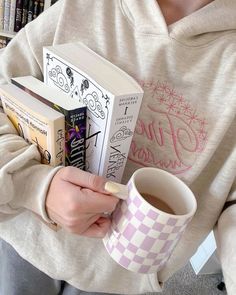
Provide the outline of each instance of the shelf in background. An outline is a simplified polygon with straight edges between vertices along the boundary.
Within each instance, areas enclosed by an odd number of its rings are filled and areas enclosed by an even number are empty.
[[[10,32],[4,31],[0,31],[0,36],[1,36],[9,38],[13,38],[16,34],[16,32]]]
[[[0,37],[3,36],[1,37],[6,37],[11,39],[18,33],[16,32],[12,32],[1,30],[0,31]],[[54,0],[44,0],[44,12],[47,9],[57,1]]]

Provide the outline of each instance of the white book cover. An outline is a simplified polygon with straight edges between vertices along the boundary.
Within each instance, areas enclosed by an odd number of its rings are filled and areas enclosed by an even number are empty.
[[[70,96],[83,102],[87,107],[86,144],[86,170],[90,172],[104,177],[111,180],[119,182],[121,181],[125,166],[143,95],[143,90],[135,80],[126,73],[81,43],[68,43],[44,48],[44,82],[50,86],[59,88]]]

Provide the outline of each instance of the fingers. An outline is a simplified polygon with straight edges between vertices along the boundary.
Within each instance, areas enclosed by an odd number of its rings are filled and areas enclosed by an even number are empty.
[[[109,229],[111,224],[111,220],[109,218],[101,217],[97,220],[97,222],[92,224],[83,234],[83,236],[89,237],[102,238],[105,236]]]
[[[109,217],[104,217],[99,214],[93,215],[87,215],[87,217],[82,219],[80,218],[68,221],[69,220],[66,221],[60,216],[53,212],[51,212],[51,215],[53,219],[53,221],[55,221],[57,225],[57,229],[59,228],[63,228],[67,231],[71,233],[85,236],[89,237],[93,237],[100,238],[104,237],[108,230],[110,226],[111,222]]]
[[[105,185],[106,181],[103,177],[95,175],[85,171],[78,169],[79,168],[68,166],[70,167],[65,167],[63,170],[62,178],[66,181],[70,182],[78,186],[91,189],[91,190],[104,193],[108,193],[105,189]]]
[[[101,177],[93,175],[89,173],[70,166],[71,167],[65,167],[58,171],[52,180],[48,192],[45,205],[49,218],[50,218],[64,229],[72,233],[89,236],[99,237],[103,236],[108,229],[110,224],[109,218],[105,218],[104,212],[112,213],[115,209],[119,199],[108,193],[104,193],[104,186],[106,181]]]
[[[67,202],[64,204],[65,208],[69,208],[71,212],[67,212],[72,215],[82,213],[92,213],[113,212],[116,206],[119,201],[119,199],[112,195],[106,194],[102,191],[104,189],[105,181],[102,177],[98,176],[92,174],[78,169],[74,167],[67,167],[62,169],[67,171],[60,177],[65,181],[64,188],[67,187],[67,198],[63,199]],[[72,185],[69,188],[67,185],[68,182]],[[71,169],[65,169],[67,168],[73,168]],[[73,186],[72,184],[77,184]],[[68,195],[70,192],[70,196]]]
[[[80,198],[81,198],[80,203],[80,208],[77,208],[88,213],[95,213],[112,212],[115,210],[116,206],[119,201],[119,199],[111,195],[106,195],[96,192],[89,190],[91,189],[82,188]]]

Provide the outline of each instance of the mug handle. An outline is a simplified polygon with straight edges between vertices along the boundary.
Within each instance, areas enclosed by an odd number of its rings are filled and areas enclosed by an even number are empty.
[[[110,181],[107,181],[105,185],[105,190],[108,192],[112,194],[118,198],[122,200],[126,200],[127,199],[129,194],[128,187],[129,186],[125,185]]]

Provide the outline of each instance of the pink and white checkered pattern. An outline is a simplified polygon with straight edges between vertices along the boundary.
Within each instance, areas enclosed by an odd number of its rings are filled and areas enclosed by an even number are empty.
[[[111,229],[103,240],[105,246],[111,257],[123,267],[132,271],[143,273],[150,273],[158,271],[167,261],[187,225],[191,218],[177,218],[173,215],[165,214],[159,214],[159,211],[150,205],[140,197],[131,183],[129,185],[130,195],[126,201],[122,201],[113,214]]]

